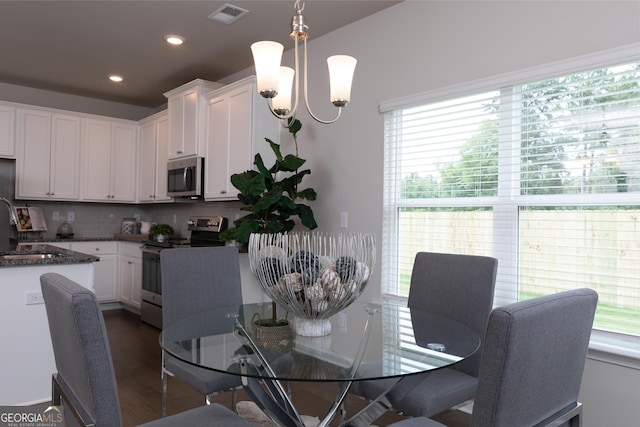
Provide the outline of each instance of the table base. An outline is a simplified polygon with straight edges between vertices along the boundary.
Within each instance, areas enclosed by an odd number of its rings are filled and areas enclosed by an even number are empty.
[[[238,321],[237,325],[260,361],[262,366],[272,379],[264,378],[260,380],[252,377],[242,376],[242,385],[246,392],[264,413],[277,424],[284,427],[305,427],[303,418],[297,411],[288,393],[277,378],[271,367],[260,351],[259,347],[254,343],[250,335]],[[407,378],[399,377],[378,398],[372,401],[362,410],[346,421],[343,409],[343,403],[353,382],[354,381],[342,381],[339,393],[317,427],[327,427],[339,410],[341,414],[340,426],[367,426],[392,407],[385,396],[401,381]],[[368,316],[365,324],[364,333],[350,371],[350,378],[354,379],[363,358],[370,335],[373,314],[377,312],[377,308],[371,307],[367,309]],[[241,371],[245,375],[249,373],[250,366],[244,356],[238,360]],[[417,384],[421,379],[417,376],[410,376]]]

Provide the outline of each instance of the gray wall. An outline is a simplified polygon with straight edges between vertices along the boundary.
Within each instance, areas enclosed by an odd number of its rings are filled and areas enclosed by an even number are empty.
[[[381,101],[466,83],[625,45],[640,42],[640,1],[406,1],[400,4],[309,43],[310,102],[317,115],[326,118],[334,114],[328,102],[328,88],[325,58],[333,54],[350,54],[358,59],[351,102],[337,123],[327,126],[313,123],[304,111],[299,114],[304,126],[299,136],[301,157],[307,158],[312,173],[309,182],[318,192],[318,199],[312,206],[322,230],[338,230],[340,211],[349,212],[349,231],[376,233],[378,243],[382,239],[383,173],[383,118],[378,109]],[[585,427],[617,426],[626,427],[636,426],[640,417],[640,371],[590,359],[587,364],[580,398],[584,403]],[[363,298],[380,299],[380,267],[378,263]],[[250,69],[227,79],[231,81],[254,71]],[[309,21],[313,20],[312,5],[306,11]],[[285,56],[292,63],[290,50]]]
[[[134,120],[139,120],[149,116],[156,112],[166,108],[166,104],[154,109],[107,101],[99,101],[90,98],[31,88],[15,85],[0,82],[0,100],[52,108],[56,108],[65,110],[106,116]]]

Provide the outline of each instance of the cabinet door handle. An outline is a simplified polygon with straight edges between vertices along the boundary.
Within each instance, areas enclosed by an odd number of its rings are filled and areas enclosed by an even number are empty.
[[[129,263],[130,265],[134,263],[132,261],[128,261],[128,265]]]
[[[177,154],[181,154],[184,152],[182,151],[177,151]]]

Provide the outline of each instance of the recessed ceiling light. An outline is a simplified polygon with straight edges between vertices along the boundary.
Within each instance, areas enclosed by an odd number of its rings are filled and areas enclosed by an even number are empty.
[[[165,38],[166,42],[173,45],[179,45],[183,44],[185,40],[183,37],[176,35],[166,35]]]
[[[123,77],[122,76],[113,74],[114,75],[109,75],[109,79],[113,82],[121,82],[123,81]]]

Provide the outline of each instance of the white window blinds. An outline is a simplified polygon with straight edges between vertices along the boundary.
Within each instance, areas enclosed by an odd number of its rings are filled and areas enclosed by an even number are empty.
[[[627,62],[528,82],[407,107],[395,107],[385,112],[385,183],[383,247],[383,279],[388,295],[408,295],[411,270],[416,251],[430,251],[494,256],[500,260],[496,290],[496,305],[579,287],[593,288],[601,295],[594,328],[640,336],[640,62]]]

